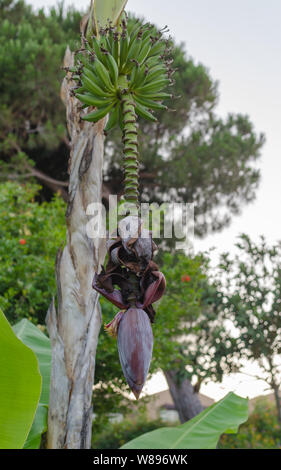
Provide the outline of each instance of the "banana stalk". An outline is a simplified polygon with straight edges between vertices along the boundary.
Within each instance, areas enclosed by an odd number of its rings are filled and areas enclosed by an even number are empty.
[[[138,180],[139,178],[138,147],[137,117],[135,111],[135,107],[136,105],[131,93],[127,92],[123,96],[121,104],[122,108],[123,138],[122,139],[123,143],[124,163],[123,162],[125,175],[124,186],[124,197],[126,201],[135,203],[137,206],[139,193],[138,188],[139,184]]]

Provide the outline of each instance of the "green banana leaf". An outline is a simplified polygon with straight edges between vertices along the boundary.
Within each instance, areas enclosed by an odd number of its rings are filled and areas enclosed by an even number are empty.
[[[25,449],[37,449],[40,447],[41,439],[42,434],[47,430],[48,408],[48,406],[39,403],[36,412],[34,420],[31,428],[23,447]]]
[[[103,27],[107,25],[109,19],[114,26],[118,22],[119,18],[123,11],[127,3],[127,0],[94,0],[94,16],[96,31]]]
[[[40,398],[40,403],[48,405],[49,401],[50,378],[51,368],[51,352],[50,339],[37,327],[32,323],[26,319],[24,319],[19,322],[13,326],[13,330],[17,337],[27,346],[32,349],[38,359],[40,372],[43,380],[42,386],[42,390]]]
[[[176,427],[164,427],[145,434],[125,444],[121,449],[211,449],[216,448],[219,438],[222,433],[236,433],[240,424],[244,423],[248,418],[248,400],[240,397],[231,392],[221,400],[215,403],[191,420],[183,424]]]
[[[23,448],[39,448],[41,440],[41,434],[47,430],[48,402],[49,404],[50,375],[51,371],[51,347],[49,338],[40,331],[40,329],[26,319],[24,319],[14,325],[13,329],[18,338],[27,346],[32,349],[38,359],[39,367],[42,378],[42,390],[37,411],[29,434]]]
[[[36,411],[38,405],[41,392],[41,385],[42,379],[39,371],[38,362],[36,357],[32,350],[22,343],[16,336],[2,311],[0,309],[0,449],[18,449],[22,448],[30,430]]]

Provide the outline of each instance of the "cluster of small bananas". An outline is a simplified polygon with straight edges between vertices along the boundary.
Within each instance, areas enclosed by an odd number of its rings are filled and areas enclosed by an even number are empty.
[[[174,82],[171,77],[174,71],[170,67],[172,61],[169,57],[169,41],[163,38],[164,30],[156,32],[154,26],[148,23],[143,25],[137,21],[127,21],[123,19],[119,28],[110,26],[100,30],[99,39],[95,36],[83,42],[85,47],[76,52],[76,65],[71,70],[73,79],[77,81],[78,87],[74,88],[74,94],[82,102],[84,107],[92,106],[98,108],[81,118],[94,123],[110,113],[105,131],[110,131],[118,122],[123,129],[122,108],[122,102],[125,94],[133,100],[136,114],[141,117],[153,121],[157,120],[153,114],[153,110],[168,109],[161,102],[173,95],[163,92],[164,88]]]

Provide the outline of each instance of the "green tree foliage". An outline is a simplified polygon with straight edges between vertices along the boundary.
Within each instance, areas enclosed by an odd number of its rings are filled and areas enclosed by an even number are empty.
[[[167,284],[167,289],[165,294],[157,306],[157,311],[153,333],[155,338],[153,359],[151,364],[155,363],[158,367],[166,369],[174,365],[175,360],[181,361],[182,357],[184,336],[189,335],[192,328],[201,312],[200,305],[202,293],[202,282],[206,275],[204,271],[202,256],[189,257],[179,252],[174,255],[168,253],[164,253],[161,263],[161,269],[165,276]]]
[[[57,8],[51,8],[50,13],[46,14],[42,9],[36,13],[21,0],[1,0],[0,17],[0,67],[1,71],[0,82],[0,144],[1,158],[6,164],[7,172],[14,174],[20,172],[25,175],[29,174],[31,165],[40,161],[40,169],[51,175],[65,177],[66,171],[67,154],[62,142],[66,138],[65,117],[65,109],[59,97],[60,86],[64,73],[62,69],[62,61],[67,44],[73,49],[77,46],[77,37],[79,37],[79,23],[82,15],[73,9],[63,12],[62,4]],[[57,158],[59,150],[61,158]]]
[[[154,350],[155,360],[159,367],[164,370],[177,370],[177,379],[180,383],[184,378],[196,384],[195,391],[198,392],[202,383],[207,380],[221,381],[226,368],[231,368],[231,362],[229,358],[230,345],[235,341],[229,336],[229,332],[223,321],[222,296],[219,283],[216,283],[210,275],[209,258],[207,254],[199,254],[193,258],[179,252],[175,254],[164,253],[162,269],[167,281],[167,290],[165,295],[161,300],[157,308],[157,315],[155,329],[155,346]]]
[[[207,275],[201,284],[200,313],[194,322],[184,343],[183,356],[183,362],[185,362],[184,372],[184,376],[194,382],[196,379],[196,391],[199,392],[201,384],[207,380],[221,381],[225,372],[232,370],[231,352],[235,341],[230,335],[230,331],[224,321],[224,312],[222,306],[222,294],[220,290],[220,284],[215,282],[210,275],[209,259],[205,260],[205,270],[207,267]]]
[[[36,199],[40,186],[29,184],[21,185],[17,183],[8,182],[0,185],[0,302],[1,307],[12,324],[22,318],[27,318],[35,323],[45,324],[45,317],[51,300],[56,291],[54,271],[56,252],[65,239],[65,223],[64,219],[65,205],[61,197],[55,196],[51,202],[39,204]]]
[[[280,298],[281,288],[281,241],[270,246],[262,236],[258,242],[252,241],[247,234],[242,234],[236,246],[238,250],[237,254],[233,257],[226,253],[221,257],[220,269],[221,278],[225,279],[224,294],[221,299],[225,318],[232,321],[236,331],[231,335],[231,346],[229,352],[232,358],[231,362],[239,367],[242,358],[252,361],[257,361],[264,375],[264,379],[274,391],[279,420],[281,423],[281,409],[279,393],[281,369],[280,365],[281,343],[281,302]]]
[[[260,398],[256,403],[254,409],[246,423],[241,425],[239,429],[239,433],[236,435],[222,435],[219,445],[219,448],[244,449],[281,449],[281,432],[280,425],[278,422],[276,407],[267,398]]]

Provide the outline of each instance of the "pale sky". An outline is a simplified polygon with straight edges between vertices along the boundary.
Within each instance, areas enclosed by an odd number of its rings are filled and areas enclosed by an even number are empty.
[[[220,102],[216,112],[222,117],[231,112],[248,114],[257,132],[263,132],[266,136],[266,143],[262,151],[262,158],[258,165],[261,170],[262,179],[255,202],[243,208],[242,215],[234,218],[231,226],[220,233],[195,242],[195,251],[202,250],[215,246],[221,251],[232,251],[237,235],[243,231],[255,239],[263,233],[270,242],[274,242],[281,238],[280,204],[281,200],[281,123],[280,119],[281,105],[281,34],[280,30],[281,0],[172,0],[128,0],[127,9],[142,16],[161,27],[167,24],[173,37],[179,42],[184,42],[187,50],[196,62],[200,62],[208,68],[213,79],[219,81]],[[204,386],[201,391],[213,398],[220,398],[231,390],[243,396],[256,396],[264,390],[264,384],[241,374],[236,374],[225,379],[222,385],[210,384]],[[149,393],[166,388],[165,379],[158,374],[149,386]],[[35,7],[46,7],[57,4],[55,0],[28,0]],[[87,9],[90,0],[79,0],[73,1],[65,0],[65,6],[75,4],[76,8]],[[255,374],[257,370],[250,367],[247,371]]]

